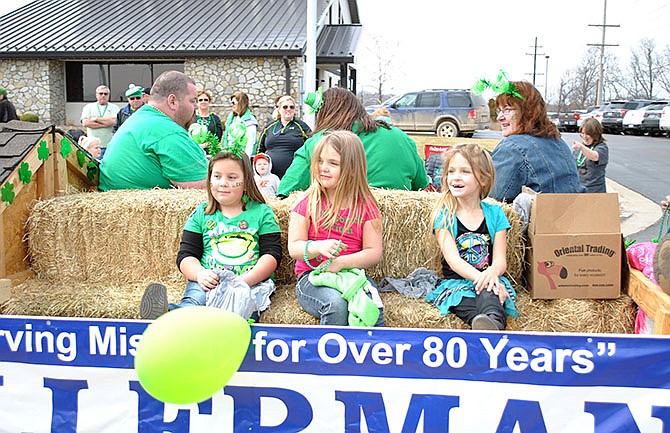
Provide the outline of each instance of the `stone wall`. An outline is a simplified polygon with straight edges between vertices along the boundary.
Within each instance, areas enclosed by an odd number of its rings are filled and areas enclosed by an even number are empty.
[[[285,93],[286,79],[285,65],[282,58],[198,58],[185,60],[184,72],[195,80],[199,88],[204,88],[212,92],[213,100],[211,107],[212,111],[218,114],[224,121],[230,112],[229,96],[237,91],[242,91],[249,96],[251,109],[257,117],[261,126],[265,125],[269,120],[274,107],[275,98]],[[302,58],[289,58],[291,89],[291,95],[298,101],[299,91],[299,86],[302,80],[304,63]],[[300,117],[299,110],[295,115]]]
[[[275,98],[285,93],[286,72],[282,58],[194,58],[184,60],[184,72],[195,80],[199,87],[209,90],[213,95],[212,111],[218,114],[224,121],[230,112],[229,96],[236,91],[243,91],[249,96],[251,109],[258,118],[261,127],[269,121],[274,105]],[[47,60],[4,60],[0,61],[0,84],[7,89],[9,98],[16,107],[19,114],[29,112],[37,114],[41,122],[63,125],[66,121],[65,108],[65,69],[64,62]],[[298,100],[299,86],[302,80],[304,61],[300,58],[289,58],[291,78],[291,95]],[[299,110],[295,114],[300,117]]]
[[[43,60],[1,60],[0,65],[0,84],[7,89],[9,98],[15,106],[19,115],[28,112],[37,114],[41,122],[58,124],[62,124],[65,120],[65,80],[64,63],[59,61]]]

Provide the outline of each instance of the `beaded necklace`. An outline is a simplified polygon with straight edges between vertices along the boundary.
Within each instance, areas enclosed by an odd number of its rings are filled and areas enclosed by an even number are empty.
[[[312,240],[308,240],[305,245],[304,250],[303,256],[304,260],[308,267],[312,269],[316,275],[317,274],[326,271],[328,267],[333,263],[334,257],[332,257],[325,262],[321,263],[315,267],[310,262],[308,256],[308,252],[307,254],[309,244],[313,242]],[[342,240],[340,239],[336,247],[335,252],[338,252],[342,244]],[[321,255],[316,257],[317,262],[322,262],[323,258]]]
[[[211,121],[211,112],[207,117],[203,117],[197,114],[196,115],[196,119],[198,123],[206,127],[208,129]]]
[[[290,123],[290,121],[285,125],[284,125],[280,131],[277,131],[277,125],[282,124],[281,120],[277,120],[277,121],[275,124],[272,132],[274,136],[276,136],[280,134],[283,134],[286,128]]]

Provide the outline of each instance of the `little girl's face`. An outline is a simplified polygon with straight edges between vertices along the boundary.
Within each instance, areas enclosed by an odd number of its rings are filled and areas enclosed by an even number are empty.
[[[481,189],[470,163],[461,154],[457,153],[451,159],[448,167],[447,178],[447,185],[452,195],[457,198],[468,198],[472,196],[479,197]]]
[[[340,175],[340,154],[330,145],[328,145],[323,148],[318,160],[319,175],[318,180],[321,185],[328,191],[335,191]]]
[[[215,200],[219,203],[219,206],[233,206],[241,204],[242,196],[244,192],[244,174],[238,162],[228,159],[223,159],[215,162],[212,168],[210,179],[210,191]]]

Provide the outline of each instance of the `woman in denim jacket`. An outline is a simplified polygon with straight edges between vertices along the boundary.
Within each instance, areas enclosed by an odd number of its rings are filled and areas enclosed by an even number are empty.
[[[568,144],[563,141],[557,128],[548,118],[545,103],[537,89],[528,82],[510,82],[510,93],[502,93],[496,97],[497,111],[497,119],[501,125],[503,138],[492,153],[496,173],[495,184],[490,196],[497,200],[511,203],[521,192],[522,186],[527,186],[537,192],[552,193],[580,193],[586,191],[579,181],[576,164]]]

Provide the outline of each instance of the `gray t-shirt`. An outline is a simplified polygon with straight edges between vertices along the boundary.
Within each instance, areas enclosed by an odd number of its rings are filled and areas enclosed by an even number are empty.
[[[608,146],[604,141],[593,146],[589,146],[590,149],[596,151],[599,155],[599,161],[593,161],[585,157],[581,151],[575,150],[573,153],[576,159],[580,183],[585,187],[587,193],[602,193],[606,192],[605,172],[608,161]]]

